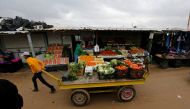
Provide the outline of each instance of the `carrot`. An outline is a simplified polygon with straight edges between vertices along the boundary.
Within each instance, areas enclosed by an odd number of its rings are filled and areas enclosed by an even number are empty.
[[[120,66],[114,67],[118,70],[126,70],[127,68],[128,67],[122,65]]]
[[[90,61],[85,64],[88,66],[95,66],[97,64],[94,62]]]
[[[142,70],[144,68],[140,65],[136,64],[133,64],[129,67],[136,70]]]
[[[128,60],[124,60],[124,63],[128,65],[129,66],[133,64],[133,62],[127,59]]]
[[[85,56],[81,56],[79,57],[80,59],[81,60],[85,62],[94,61],[94,57],[93,56],[89,56],[83,55]]]

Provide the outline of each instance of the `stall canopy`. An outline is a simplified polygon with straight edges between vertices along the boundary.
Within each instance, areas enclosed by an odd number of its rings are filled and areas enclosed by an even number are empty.
[[[71,30],[76,31],[74,30],[79,31],[86,31],[84,30],[91,31],[148,31],[157,32],[161,32],[161,30],[148,28],[133,28],[117,27],[52,27],[54,28],[42,29],[29,29],[27,30],[31,32],[44,31],[66,31],[68,30],[73,31]]]

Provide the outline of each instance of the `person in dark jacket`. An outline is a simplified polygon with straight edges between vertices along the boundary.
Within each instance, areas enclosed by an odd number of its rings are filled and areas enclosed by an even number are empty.
[[[22,96],[18,93],[18,89],[17,89],[16,85],[15,85],[9,81],[4,79],[0,79],[0,109],[21,109],[23,106],[23,100]]]

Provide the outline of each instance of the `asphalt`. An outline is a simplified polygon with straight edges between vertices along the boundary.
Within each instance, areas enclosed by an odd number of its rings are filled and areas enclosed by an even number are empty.
[[[57,92],[54,94],[49,93],[50,90],[38,81],[39,87],[39,92],[32,92],[33,86],[31,78],[32,78],[32,73],[27,69],[23,69],[18,72],[14,73],[0,73],[0,79],[7,79],[14,83],[18,87],[19,93],[23,96],[24,100],[24,105],[23,109],[77,109],[81,108],[82,109],[135,109],[189,109],[190,103],[190,67],[173,68],[163,69],[158,68],[156,65],[150,65],[150,75],[146,81],[146,83],[142,85],[134,85],[137,93],[135,98],[130,102],[122,103],[117,101],[116,97],[114,93],[107,93],[95,94],[91,95],[91,100],[90,104],[82,107],[77,107],[73,105],[70,100],[70,90],[59,90],[56,83],[53,79],[48,77],[49,76],[44,75],[44,77],[48,82],[52,84],[57,88]],[[64,72],[53,72],[51,73],[57,76],[61,76]]]

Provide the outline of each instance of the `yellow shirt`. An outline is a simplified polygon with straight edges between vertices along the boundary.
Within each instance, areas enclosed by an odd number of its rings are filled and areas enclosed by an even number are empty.
[[[42,71],[44,69],[44,65],[43,62],[42,62],[36,58],[34,58],[30,57],[26,59],[26,61],[30,67],[33,73],[37,73]]]

